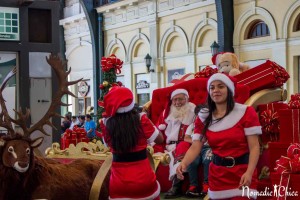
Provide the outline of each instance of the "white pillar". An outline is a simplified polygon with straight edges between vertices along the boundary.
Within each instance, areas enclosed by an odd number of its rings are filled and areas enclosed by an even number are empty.
[[[124,83],[122,83],[126,86],[124,87],[131,88],[132,88],[133,91],[134,86],[133,88],[132,81],[133,77],[131,77],[135,75],[133,74],[132,73],[132,68],[130,63],[125,63],[127,64],[123,64],[122,70],[124,75]]]
[[[153,14],[149,17],[148,21],[150,36],[149,35],[150,45],[150,56],[152,57],[151,68],[152,70],[153,68],[155,72],[150,72],[150,100],[152,97],[152,92],[153,90],[161,87],[160,70],[160,64],[158,61],[158,28],[156,12],[156,8],[155,6]]]

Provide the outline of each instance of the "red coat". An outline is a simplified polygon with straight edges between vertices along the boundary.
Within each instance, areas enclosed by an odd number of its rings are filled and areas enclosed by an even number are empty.
[[[183,141],[188,127],[194,122],[195,116],[194,112],[195,104],[189,102],[187,111],[185,115],[182,120],[176,118],[175,120],[173,116],[169,115],[169,109],[165,109],[158,120],[157,127],[161,130],[164,135],[166,143],[165,149],[154,147],[155,151],[160,150],[162,153],[166,149],[170,156],[171,160],[169,164],[169,178],[171,181],[176,173],[176,169],[180,163],[176,161],[182,160],[186,152],[190,148],[190,143]],[[177,144],[173,142],[179,143]]]
[[[248,107],[244,105],[236,103],[232,112],[220,121],[210,126],[206,133],[207,140],[211,147],[213,154],[223,157],[231,156],[232,157],[238,157],[249,152],[249,151],[246,135],[261,134],[261,127],[259,123],[258,117],[253,107]],[[211,162],[209,169],[209,197],[213,199],[228,198],[238,196],[242,196],[243,191],[238,188],[241,176],[246,172],[248,164],[235,165],[232,169],[225,166],[217,166]],[[200,111],[195,123],[195,135],[193,136],[193,140],[199,139],[201,134],[202,129],[204,126],[203,122],[206,118],[207,114]],[[256,170],[253,174],[250,190],[252,192],[256,191],[257,179],[257,173]],[[246,189],[243,194],[247,195]]]
[[[142,160],[131,162],[112,162],[110,181],[109,188],[109,193],[110,199],[153,199],[160,195],[160,185],[156,180],[156,176],[150,165],[148,158]],[[148,118],[145,113],[140,113],[141,125],[145,135],[145,137],[140,137],[138,144],[133,150],[133,152],[139,151],[145,149],[147,145],[155,140],[159,133],[157,129]],[[108,137],[107,133],[104,137],[107,138]],[[107,121],[104,119],[104,123]],[[114,152],[113,148],[111,152]]]

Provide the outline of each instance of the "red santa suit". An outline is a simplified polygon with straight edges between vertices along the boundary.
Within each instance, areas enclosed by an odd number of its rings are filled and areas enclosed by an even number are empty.
[[[214,155],[221,157],[231,157],[236,158],[243,157],[249,153],[249,150],[246,136],[257,134],[261,134],[261,127],[259,123],[258,117],[254,109],[245,105],[235,103],[234,109],[224,118],[208,127],[206,134],[206,138],[212,149]],[[241,190],[238,188],[241,177],[247,170],[248,164],[237,164],[229,167],[217,165],[211,162],[209,170],[209,190],[208,194],[211,199],[221,199],[239,196],[247,196],[248,194],[248,190]],[[199,113],[196,119],[193,140],[198,140],[202,138],[201,133],[204,126],[203,122],[207,118],[208,114],[207,110],[202,109]],[[257,174],[256,170],[253,174],[251,184],[249,188],[249,193],[255,194],[257,183]],[[256,195],[250,197],[255,199]]]
[[[158,121],[158,127],[162,132],[165,136],[166,144],[166,151],[170,156],[171,160],[169,166],[170,169],[169,174],[169,178],[171,181],[176,173],[176,169],[179,165],[181,160],[184,156],[190,146],[190,143],[183,141],[187,130],[190,125],[194,122],[195,117],[194,110],[196,105],[188,101],[187,106],[187,110],[182,119],[176,118],[169,114],[169,110],[164,110]]]
[[[156,176],[151,166],[147,157],[145,159],[134,161],[112,161],[111,172],[109,187],[109,191],[110,199],[118,200],[135,199],[144,200],[159,198],[160,190],[160,185],[156,180]],[[139,137],[138,145],[127,155],[124,155],[129,159],[134,159],[139,156],[146,151],[146,146],[155,140],[159,133],[157,129],[149,119],[144,112],[140,114],[141,124],[144,133],[144,137]],[[109,136],[106,132],[104,137],[108,142]],[[111,149],[114,155],[114,160],[118,153]],[[103,120],[104,126],[109,118]]]

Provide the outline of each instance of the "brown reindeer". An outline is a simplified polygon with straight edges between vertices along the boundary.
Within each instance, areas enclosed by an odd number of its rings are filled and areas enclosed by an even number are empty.
[[[0,126],[8,129],[8,134],[0,136],[0,200],[45,199],[53,200],[68,199],[68,200],[75,199],[89,199],[91,187],[95,177],[102,163],[100,161],[85,159],[76,159],[72,162],[68,164],[63,164],[59,162],[48,158],[38,157],[34,155],[33,150],[43,143],[43,137],[30,139],[30,134],[35,131],[38,130],[47,135],[42,125],[47,124],[54,127],[50,120],[51,117],[57,116],[62,117],[53,111],[59,106],[64,106],[68,105],[61,102],[61,99],[64,94],[75,96],[68,90],[68,86],[79,82],[80,80],[68,82],[67,77],[70,72],[64,70],[65,63],[60,60],[58,56],[51,54],[47,61],[58,77],[59,84],[59,88],[46,114],[35,124],[27,128],[27,121],[29,117],[29,109],[26,109],[25,115],[21,110],[16,112],[19,119],[14,119],[9,116],[6,107],[4,98],[2,94],[8,80],[17,72],[14,68],[5,78],[0,88],[0,103],[1,107],[0,120]],[[108,180],[109,176],[106,176],[99,198],[102,200],[108,199]],[[17,133],[12,126],[12,122],[19,125],[24,133]]]

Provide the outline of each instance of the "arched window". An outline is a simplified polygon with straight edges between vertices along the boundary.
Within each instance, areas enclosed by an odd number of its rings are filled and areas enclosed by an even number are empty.
[[[247,38],[248,39],[256,38],[261,37],[269,36],[270,34],[269,29],[266,23],[262,21],[256,21],[256,22],[252,24],[249,30]]]
[[[293,28],[293,32],[295,32],[300,31],[300,13],[296,18]]]

